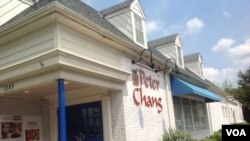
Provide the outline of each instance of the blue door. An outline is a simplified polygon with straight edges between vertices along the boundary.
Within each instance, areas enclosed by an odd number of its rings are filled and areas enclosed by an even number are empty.
[[[66,118],[67,136],[67,141],[103,141],[103,134],[102,119],[102,115],[101,102],[92,102],[94,103],[89,103],[77,105],[70,106],[66,107]]]

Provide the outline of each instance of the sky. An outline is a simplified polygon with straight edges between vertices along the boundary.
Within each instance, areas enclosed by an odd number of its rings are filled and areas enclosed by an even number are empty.
[[[173,34],[178,33],[183,43],[183,51],[184,55],[200,52],[203,58],[204,77],[219,86],[226,80],[230,81],[237,87],[237,74],[240,70],[243,71],[250,67],[250,0],[140,0],[141,5],[146,17],[145,21],[146,23],[147,37],[148,41]],[[98,11],[124,1],[125,0],[81,0],[83,1]]]

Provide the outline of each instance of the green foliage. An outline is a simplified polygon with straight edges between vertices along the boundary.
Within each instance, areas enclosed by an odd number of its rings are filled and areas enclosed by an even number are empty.
[[[204,139],[201,141],[216,141],[218,140],[212,139],[206,138],[208,139]]]
[[[238,93],[237,97],[239,100],[243,105],[243,107],[249,110],[250,110],[250,67],[244,72],[240,71],[238,74],[239,79],[238,83],[239,87],[238,89],[239,95]]]
[[[233,92],[234,87],[232,82],[229,80],[227,79],[223,81],[221,87],[224,91],[231,95],[235,94]]]
[[[234,123],[230,125],[250,125],[248,122],[242,122],[238,123]]]
[[[205,139],[201,140],[204,141],[222,141],[222,131],[220,130],[216,132],[215,132],[209,137]]]
[[[168,131],[164,133],[163,137],[163,141],[194,141],[191,137],[191,135],[185,132],[180,131],[173,129],[169,129]]]
[[[222,130],[217,130],[219,131],[215,132],[210,136],[205,139],[201,140],[204,141],[222,141]],[[234,123],[231,125],[250,125],[248,122],[242,122],[240,123]]]

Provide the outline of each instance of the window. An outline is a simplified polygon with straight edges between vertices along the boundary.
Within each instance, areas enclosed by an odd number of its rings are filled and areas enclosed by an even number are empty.
[[[179,66],[183,66],[183,62],[182,57],[183,59],[182,54],[181,47],[179,46],[177,46],[177,49],[178,61]]]
[[[136,35],[136,41],[141,44],[144,45],[144,38],[143,27],[142,20],[139,16],[135,15],[134,17],[135,21],[135,25]]]
[[[187,131],[189,132],[202,130],[207,129],[208,125],[207,115],[206,104],[204,103],[193,100],[187,99],[185,98],[173,97],[174,107],[175,118],[176,128],[178,130]]]
[[[199,115],[200,121],[202,124],[201,125],[201,129],[206,129],[208,124],[207,116],[206,105],[203,103],[199,102],[198,104],[199,110],[198,108],[199,113],[198,111]]]
[[[193,118],[194,122],[194,126],[195,130],[200,130],[201,128],[201,123],[200,119],[199,115],[200,117],[198,110],[199,109],[198,102],[193,100],[191,102],[192,106]]]
[[[184,130],[184,128],[183,123],[184,125],[182,108],[181,99],[176,97],[175,97],[173,98],[174,102],[174,107],[175,117],[176,129],[179,130]]]
[[[193,123],[192,116],[191,107],[190,100],[186,99],[182,99],[183,104],[184,116],[185,126],[187,131],[193,131]]]
[[[67,140],[71,141],[80,140],[102,140],[103,136],[102,116],[101,104],[100,100],[99,102],[94,102],[76,105],[66,107],[66,116],[67,136]]]

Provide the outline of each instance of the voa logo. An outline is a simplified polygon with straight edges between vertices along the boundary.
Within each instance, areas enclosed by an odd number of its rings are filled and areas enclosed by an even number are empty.
[[[244,129],[238,130],[240,129],[226,129],[226,132],[228,136],[232,136],[230,135],[237,136],[246,136],[246,133]]]

